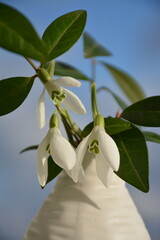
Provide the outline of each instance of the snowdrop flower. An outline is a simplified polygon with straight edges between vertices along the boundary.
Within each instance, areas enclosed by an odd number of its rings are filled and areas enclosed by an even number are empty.
[[[80,87],[81,83],[75,79],[71,77],[61,77],[55,80],[52,79],[48,72],[44,69],[40,68],[37,72],[39,77],[43,83],[45,88],[49,94],[49,95],[51,99],[55,105],[61,103],[63,103],[63,105],[71,110],[76,113],[81,114],[85,114],[86,110],[80,99],[72,92],[69,90],[62,87]],[[44,100],[44,89],[42,93],[38,102],[37,108],[38,116],[38,121],[41,129],[44,125],[45,120],[44,119],[45,113]]]
[[[70,173],[70,177],[72,177],[73,181],[78,182],[76,181],[81,181],[82,177],[82,172],[84,176],[83,165],[83,160],[87,152],[94,155],[94,156],[96,163],[96,171],[97,175],[104,185],[107,187],[110,185],[112,179],[113,171],[118,171],[119,166],[120,162],[120,157],[118,149],[114,141],[105,131],[104,127],[99,125],[96,125],[88,136],[83,139],[79,145],[76,150],[77,160],[77,162],[75,166]],[[98,114],[98,118],[102,119],[102,115]]]
[[[39,144],[37,152],[37,173],[39,182],[42,187],[46,184],[48,176],[48,159],[49,155],[51,155],[56,164],[60,166],[62,168],[67,171],[71,170],[74,166],[76,162],[76,155],[75,151],[69,142],[62,136],[58,126],[58,117],[55,113],[51,118],[50,124],[50,128],[47,134],[40,144]]]

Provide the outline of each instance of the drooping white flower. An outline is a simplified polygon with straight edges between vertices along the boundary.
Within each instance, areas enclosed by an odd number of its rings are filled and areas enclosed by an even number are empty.
[[[83,172],[84,175],[84,171],[82,171],[83,167],[83,160],[87,152],[88,152],[94,156],[96,163],[96,171],[97,175],[104,185],[107,187],[110,185],[112,179],[113,171],[118,171],[119,166],[120,162],[120,157],[118,149],[113,139],[106,133],[104,128],[101,126],[95,126],[90,134],[81,141],[76,150],[77,160],[77,162],[75,166],[70,173],[70,177],[76,182],[81,178]]]
[[[50,96],[50,97],[54,103],[55,104],[59,103],[63,103],[64,106],[75,112],[79,114],[85,114],[86,112],[85,108],[81,101],[74,93],[67,89],[63,88],[63,86],[68,87],[80,87],[81,83],[75,79],[70,77],[60,77],[59,79],[53,80],[48,81],[44,84]]]
[[[69,142],[62,136],[60,130],[56,127],[52,127],[54,128],[50,128],[50,129],[45,137],[39,145],[38,147],[37,154],[37,173],[39,182],[41,186],[45,186],[48,176],[48,159],[49,155],[51,155],[56,164],[60,166],[62,168],[67,171],[70,171],[74,166],[76,162],[76,155],[75,151]]]
[[[51,78],[49,74],[46,70],[42,68],[43,69],[40,68],[37,72],[38,75],[44,85],[44,89],[45,89],[46,89],[49,94],[50,97],[54,104],[57,104],[62,103],[63,105],[71,110],[76,113],[81,114],[85,114],[86,110],[80,99],[74,93],[67,89],[62,87],[80,87],[81,83],[75,79],[71,77],[61,77],[55,80]],[[39,99],[37,107],[37,111],[38,121],[40,128],[43,128],[45,124],[45,98],[44,94],[45,94],[44,90],[43,91]]]

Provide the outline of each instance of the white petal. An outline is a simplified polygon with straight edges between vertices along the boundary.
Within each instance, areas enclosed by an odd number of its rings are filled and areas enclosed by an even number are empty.
[[[51,155],[53,159],[56,163],[58,165],[62,168],[66,170],[71,170],[74,166],[76,163],[76,155],[75,151],[71,145],[61,134],[59,129],[57,128],[53,128],[53,130],[50,142],[50,149]]]
[[[45,124],[45,88],[44,88],[41,95],[40,96],[39,101],[38,99],[37,110],[37,114],[38,124],[40,128],[43,128]]]
[[[120,156],[119,151],[116,144],[112,138],[107,134],[103,128],[99,127],[100,128],[98,138],[101,154],[102,154],[104,159],[108,162],[113,169],[114,171],[118,171],[120,163]]]
[[[84,106],[79,98],[74,93],[67,89],[64,89],[65,94],[66,92],[66,97],[63,102],[63,104],[74,112],[78,113],[79,114],[86,114],[86,110]]]
[[[42,187],[44,187],[47,181],[48,175],[48,162],[47,157],[43,157],[42,159],[38,159],[37,157],[37,172],[39,183]]]
[[[61,86],[68,87],[80,87],[81,85],[80,81],[77,80],[71,77],[69,77],[63,76],[65,77],[61,77],[55,80],[56,84],[57,84]]]
[[[88,147],[89,138],[91,134],[90,134],[82,140],[78,146],[76,150],[76,152],[77,160],[75,165],[73,169],[72,170],[72,176],[71,176],[73,180],[74,181],[76,182],[81,179],[81,176],[85,174],[84,173],[82,166],[82,163]]]
[[[77,183],[77,182],[82,183],[83,183],[84,179],[84,171],[82,167],[82,165],[77,173],[77,175],[76,175],[74,167],[70,170],[67,170],[66,172],[70,178],[72,178],[73,181]]]
[[[103,157],[100,156],[100,154],[97,154],[96,157],[96,169],[97,175],[103,184],[107,187],[109,187],[111,185],[112,181],[113,170]]]
[[[90,134],[89,143],[90,144],[91,144],[93,140],[98,140],[99,132],[101,129],[99,129],[99,126],[95,126],[92,130]]]
[[[85,175],[83,167],[81,166],[79,170],[79,172],[77,182],[82,183],[84,182],[84,177]]]
[[[56,85],[56,81],[52,80],[53,81],[47,81],[47,83],[45,83],[45,87],[47,90],[52,100],[52,92],[55,91],[61,91],[62,88],[57,84]]]
[[[41,186],[44,186],[46,183],[48,176],[48,161],[47,159],[49,154],[47,153],[46,148],[48,146],[49,142],[50,132],[48,132],[46,136],[39,145],[37,151],[37,173],[39,182]]]

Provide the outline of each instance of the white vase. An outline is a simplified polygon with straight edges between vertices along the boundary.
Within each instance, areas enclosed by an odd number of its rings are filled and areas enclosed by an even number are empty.
[[[149,240],[151,239],[140,215],[137,210],[135,205],[129,194],[124,182],[114,173],[112,184],[108,189],[103,185],[96,174],[95,163],[95,158],[85,159],[85,178],[84,183],[74,183],[63,170],[58,178],[54,190],[47,198],[39,211],[31,223],[25,235],[24,240]]]

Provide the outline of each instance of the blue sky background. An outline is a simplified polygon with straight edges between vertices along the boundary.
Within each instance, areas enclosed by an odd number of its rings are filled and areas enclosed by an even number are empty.
[[[109,62],[130,73],[143,87],[147,96],[159,95],[160,87],[160,69],[159,65],[160,61],[160,6],[158,1],[154,0],[101,0],[97,1],[77,0],[7,0],[1,1],[15,7],[23,13],[33,24],[41,36],[46,27],[56,18],[63,14],[74,10],[85,9],[89,13],[85,30],[89,33],[99,42],[108,48],[113,53],[113,57],[99,58]],[[1,138],[0,145],[1,160],[0,177],[0,239],[5,240],[21,240],[26,228],[47,195],[51,190],[53,186],[53,181],[43,190],[39,187],[36,174],[36,168],[35,164],[36,152],[30,152],[20,155],[19,151],[27,146],[34,144],[38,144],[47,131],[47,125],[43,130],[39,130],[36,119],[36,107],[37,101],[42,90],[42,85],[36,80],[34,86],[26,100],[16,111],[0,118],[0,134]],[[143,193],[129,185],[129,189],[145,222],[153,240],[160,240],[160,210],[159,206],[160,198],[160,146],[157,144],[149,143],[150,171],[150,193]],[[34,74],[33,70],[23,58],[17,55],[1,49],[0,52],[0,77],[1,79],[13,76],[29,76]],[[91,74],[90,60],[83,59],[83,43],[81,38],[70,51],[61,56],[59,59],[71,64],[78,68],[89,75]],[[87,116],[82,116],[72,115],[79,125],[83,128],[91,119],[89,88],[88,83],[82,81],[82,87],[74,91],[81,99],[84,103],[87,109]],[[114,116],[118,107],[112,97],[105,93],[100,93],[98,97],[101,112],[106,116],[110,115]],[[116,85],[109,74],[99,65],[96,70],[97,80],[98,87],[103,85],[107,86],[123,97],[122,93]],[[47,121],[52,111],[52,104],[47,98]],[[159,128],[155,128],[156,133],[160,133]]]

